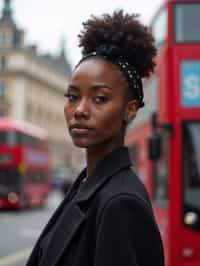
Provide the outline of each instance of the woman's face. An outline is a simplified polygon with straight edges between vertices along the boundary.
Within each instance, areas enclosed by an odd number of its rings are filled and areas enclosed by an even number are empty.
[[[72,75],[66,94],[66,101],[64,109],[65,118],[68,126],[69,132],[75,145],[84,148],[95,148],[103,144],[108,148],[119,144],[119,136],[124,132],[124,121],[127,120],[130,110],[130,101],[128,104],[127,96],[126,81],[121,72],[116,66],[111,63],[99,58],[91,58],[81,63],[75,70]],[[136,107],[132,111],[136,113]]]

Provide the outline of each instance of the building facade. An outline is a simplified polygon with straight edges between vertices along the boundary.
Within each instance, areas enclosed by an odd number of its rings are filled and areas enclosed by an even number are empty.
[[[57,56],[39,54],[36,46],[27,46],[24,40],[25,35],[24,31],[18,28],[13,18],[11,4],[11,0],[4,0],[4,6],[2,11],[2,15],[0,19],[0,117],[9,117],[13,119],[26,121],[41,127],[47,129],[49,136],[50,149],[52,153],[52,161],[54,167],[66,168],[76,170],[77,166],[77,161],[80,161],[82,157],[78,150],[74,149],[67,132],[63,111],[64,101],[64,93],[71,71],[70,65],[65,54],[64,49],[61,49],[60,54]]]

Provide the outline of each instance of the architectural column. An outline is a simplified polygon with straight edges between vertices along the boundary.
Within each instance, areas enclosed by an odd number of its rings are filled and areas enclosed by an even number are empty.
[[[14,82],[13,83],[13,98],[14,96],[13,102],[14,104],[13,109],[12,116],[14,119],[25,120],[25,81],[22,79],[18,79]]]

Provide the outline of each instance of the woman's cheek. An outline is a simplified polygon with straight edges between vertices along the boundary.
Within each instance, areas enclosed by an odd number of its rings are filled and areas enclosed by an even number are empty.
[[[103,128],[107,131],[108,131],[112,134],[114,132],[118,132],[121,128],[123,121],[121,113],[117,112],[113,113],[108,113],[107,117],[102,118],[102,128]]]

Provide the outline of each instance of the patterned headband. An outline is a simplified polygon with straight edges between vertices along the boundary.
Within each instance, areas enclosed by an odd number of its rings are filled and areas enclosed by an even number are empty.
[[[143,89],[142,82],[141,78],[134,66],[130,64],[121,56],[118,48],[112,45],[100,45],[95,51],[85,55],[83,57],[80,61],[77,66],[82,62],[90,57],[99,56],[117,65],[123,73],[125,76],[128,83],[129,90],[130,96],[137,100],[138,104],[138,108],[139,106],[140,108],[144,106],[143,97],[144,97],[143,93]]]

